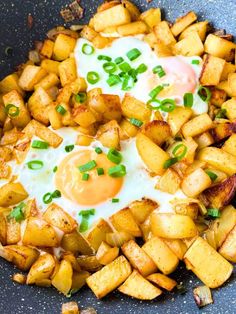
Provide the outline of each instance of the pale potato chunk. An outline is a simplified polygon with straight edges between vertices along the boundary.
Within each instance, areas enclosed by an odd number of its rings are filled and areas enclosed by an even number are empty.
[[[200,77],[200,83],[204,86],[214,86],[218,84],[219,84],[223,71],[225,64],[225,60],[211,55],[205,55],[204,58],[204,63],[202,69],[202,71]]]
[[[182,32],[191,24],[198,19],[196,15],[192,10],[185,15],[177,19],[173,26],[172,25],[171,30],[173,34],[175,37],[179,35]]]
[[[226,239],[220,249],[219,248],[219,253],[228,260],[234,263],[236,263],[236,224],[234,227],[228,235]]]
[[[193,137],[205,132],[213,127],[213,122],[209,115],[206,113],[199,115],[194,118],[183,125],[182,130],[184,137]]]
[[[202,55],[204,51],[204,47],[200,37],[199,37],[198,33],[193,31],[194,32],[189,33],[186,37],[178,42],[174,45],[173,50],[176,55],[193,56],[200,56]]]
[[[42,68],[38,66],[32,65],[27,65],[24,69],[19,79],[19,85],[23,90],[30,91],[34,90],[34,85],[36,85],[41,79],[47,75],[47,71]]]
[[[205,171],[200,168],[199,168],[194,171],[186,176],[184,178],[181,184],[181,188],[184,193],[189,197],[195,197],[205,190],[206,189],[211,186],[212,183],[210,178]]]
[[[21,183],[17,182],[19,183],[8,183],[0,187],[0,206],[6,207],[9,206],[14,205],[22,201],[27,198],[28,194]]]

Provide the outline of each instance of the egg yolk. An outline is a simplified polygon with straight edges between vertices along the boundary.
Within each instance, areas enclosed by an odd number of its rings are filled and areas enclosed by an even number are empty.
[[[72,201],[81,205],[96,205],[114,197],[120,190],[122,186],[123,180],[122,178],[114,178],[108,175],[108,169],[116,165],[110,161],[105,154],[98,154],[93,151],[86,150],[72,153],[65,158],[58,167],[58,169],[55,175],[55,184],[57,188],[64,196]],[[94,159],[97,165],[94,169],[87,172],[89,174],[89,178],[86,182],[82,180],[83,173],[80,172],[78,167],[86,164]],[[97,168],[104,168],[104,175],[98,175]]]

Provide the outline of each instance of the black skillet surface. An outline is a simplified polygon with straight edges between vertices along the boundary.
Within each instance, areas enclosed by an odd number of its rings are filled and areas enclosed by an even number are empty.
[[[169,293],[152,302],[141,302],[124,296],[117,292],[113,293],[101,301],[96,300],[91,291],[85,288],[70,299],[58,294],[54,289],[23,286],[13,283],[9,277],[18,270],[3,260],[0,260],[0,314],[55,314],[60,313],[62,303],[72,300],[79,302],[80,309],[91,305],[101,314],[141,314],[145,313],[150,314],[172,313],[177,314],[193,314],[199,311],[194,303],[192,295],[192,288],[198,285],[199,281],[182,267],[172,275],[178,282],[182,282],[188,291],[183,295],[176,293]],[[0,19],[1,23],[0,34],[0,78],[11,72],[16,65],[24,61],[27,56],[27,52],[35,40],[44,39],[46,31],[54,26],[64,24],[59,14],[60,8],[73,1],[53,0],[0,0]],[[235,35],[236,19],[236,0],[187,0],[183,1],[173,0],[153,1],[149,5],[144,1],[135,1],[142,10],[152,6],[159,6],[164,8],[164,13],[167,19],[171,20],[191,10],[196,11],[200,18],[214,22],[214,26],[218,28],[224,28]],[[201,313],[236,314],[236,281],[233,277],[223,288],[212,291],[215,303],[201,310]],[[101,1],[92,0],[88,1],[82,0],[82,4],[86,9],[86,17],[90,16]],[[30,12],[34,18],[34,26],[31,31],[27,27],[27,17]],[[13,48],[13,57],[6,58],[4,51],[9,46]]]

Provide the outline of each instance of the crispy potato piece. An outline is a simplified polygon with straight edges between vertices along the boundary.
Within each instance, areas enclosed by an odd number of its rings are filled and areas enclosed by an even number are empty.
[[[99,127],[97,134],[97,140],[101,142],[103,146],[110,148],[120,149],[120,129],[118,124],[116,120],[112,120],[107,123]]]
[[[29,284],[34,284],[38,281],[44,280],[45,279],[49,279],[55,267],[55,260],[51,254],[46,253],[42,255],[41,255],[32,266],[27,276],[27,280],[26,283]]]
[[[5,215],[2,213],[0,213],[0,242],[3,246],[4,245],[6,244],[7,236],[7,221]]]
[[[164,121],[156,120],[152,120],[154,121],[149,122],[144,125],[142,129],[142,133],[146,135],[148,137],[156,144],[160,146],[171,136],[171,129],[168,123]]]
[[[163,274],[159,273],[154,273],[156,274],[152,274],[147,277],[148,280],[156,284],[160,287],[163,288],[168,291],[172,291],[177,284],[178,283],[174,280],[170,278]]]
[[[78,306],[78,304],[76,302],[72,301],[71,302],[63,303],[62,306],[61,314],[79,314],[80,312]]]
[[[9,117],[8,118],[5,111],[5,107],[1,100],[0,101],[0,125],[1,127],[4,126],[6,119],[9,119],[10,123],[11,121]]]
[[[150,8],[149,10],[145,11],[140,15],[140,19],[144,21],[149,27],[151,29],[153,29],[154,26],[159,25],[157,24],[161,22],[161,12],[160,8]]]
[[[1,139],[0,144],[1,145],[9,145],[16,144],[16,143],[20,138],[22,136],[22,132],[18,131],[16,127],[9,130],[4,130],[4,134]]]
[[[111,8],[115,6],[120,4],[120,1],[114,0],[110,0],[112,1],[107,1],[103,2],[99,7],[98,5],[97,12],[101,12]]]
[[[155,52],[157,56],[158,57],[163,58],[161,57],[166,57],[173,56],[174,55],[171,48],[163,43],[158,41],[157,39],[157,44],[156,42],[153,46]]]
[[[114,231],[116,232],[112,232],[106,233],[106,241],[109,245],[114,246],[121,247],[122,245],[130,240],[131,240],[135,238],[130,234],[124,231]]]
[[[189,248],[185,255],[184,260],[188,269],[192,270],[199,279],[210,288],[216,288],[222,285],[230,276],[233,270],[233,266],[226,260],[216,251],[204,240],[200,237],[198,237]]]
[[[108,27],[117,26],[127,24],[131,22],[131,16],[128,9],[127,9],[121,4],[120,4],[98,13],[94,15],[94,27],[95,31],[100,32],[107,28]]]
[[[149,170],[157,174],[157,175],[161,175],[163,174],[165,170],[163,167],[165,162],[169,159],[169,155],[145,135],[141,133],[139,133],[136,138],[136,146],[141,157],[144,163],[145,163]]]
[[[17,204],[27,198],[28,194],[25,190],[23,186],[19,182],[17,183],[8,183],[0,187],[0,206],[6,207],[9,206]]]
[[[146,104],[140,101],[133,97],[126,94],[126,95],[121,104],[121,107],[123,115],[128,118],[135,118],[143,122],[147,122],[150,120],[151,114],[151,110],[146,107]]]
[[[60,62],[52,60],[45,59],[43,60],[42,60],[41,64],[41,68],[45,70],[49,73],[53,73],[57,75],[58,77],[59,73],[59,68]]]
[[[72,278],[73,272],[72,265],[66,260],[62,260],[61,262],[58,270],[52,279],[52,285],[59,291],[66,295],[68,294],[71,288],[72,284]]]
[[[151,48],[154,49],[154,48],[157,43],[157,39],[154,33],[155,32],[150,32],[152,33],[147,33],[149,34],[145,35],[143,40],[147,43],[148,43]]]
[[[74,121],[84,128],[88,127],[92,124],[96,122],[96,119],[93,113],[89,110],[87,106],[83,105],[80,106],[74,109],[73,113],[73,117]]]
[[[145,243],[142,248],[150,257],[155,263],[160,271],[161,271],[165,274],[167,274],[171,273],[175,270],[178,265],[179,261],[177,257],[169,248],[161,238],[155,237],[153,237]]]
[[[117,231],[124,231],[134,236],[135,237],[139,237],[141,236],[141,232],[129,208],[125,208],[121,210],[109,217],[109,220],[113,226]]]
[[[31,199],[26,202],[26,206],[24,208],[24,212],[25,218],[34,217],[39,215],[39,212],[36,204],[36,200],[35,199]]]
[[[227,141],[226,140],[222,148],[222,149],[230,154],[235,156],[236,158],[236,134],[232,134]]]
[[[210,104],[215,106],[217,107],[221,107],[222,104],[226,101],[227,97],[227,95],[225,91],[215,88],[217,87],[212,87],[211,89],[210,87],[211,93],[211,95]]]
[[[223,81],[228,79],[228,76],[230,73],[234,73],[236,69],[236,66],[234,64],[227,62],[225,62],[224,68],[222,73],[221,76],[220,81]]]
[[[175,170],[171,169],[167,169],[167,170],[164,174],[159,180],[156,185],[155,188],[167,193],[171,194],[175,194],[178,190],[180,185],[181,180],[179,176]]]
[[[179,132],[181,128],[191,117],[193,113],[191,109],[190,108],[178,107],[177,107],[173,110],[175,111],[170,112],[168,115],[167,121],[171,129],[172,135],[174,136]]]
[[[122,36],[131,36],[139,34],[143,34],[148,33],[148,27],[144,22],[140,21],[135,21],[137,22],[134,22],[117,27],[117,32]]]
[[[180,260],[183,260],[184,254],[185,254],[187,250],[187,246],[186,245],[182,240],[176,239],[164,239],[164,241],[175,254]]]
[[[84,256],[82,255],[77,258],[77,262],[78,261],[80,267],[84,270],[91,272],[95,272],[101,269],[102,267],[102,266],[96,257],[97,256],[91,255],[93,256]]]
[[[196,31],[192,31],[194,32],[191,32],[184,38],[178,42],[174,45],[173,50],[176,55],[193,56],[200,56],[202,55],[204,51],[204,47],[202,42],[201,39]]]
[[[28,91],[33,91],[34,89],[34,85],[35,85],[41,81],[47,74],[46,70],[38,66],[32,65],[27,65],[24,69],[19,79],[19,85],[23,90]]]
[[[11,169],[9,165],[3,160],[0,157],[0,179],[8,179],[11,173]]]
[[[53,55],[54,43],[52,40],[46,39],[43,43],[43,45],[40,51],[40,54],[44,57],[46,58],[51,59],[52,55]]]
[[[134,269],[132,273],[128,278],[118,289],[118,290],[124,294],[128,295],[137,299],[144,300],[152,300],[159,296],[162,292],[161,290],[153,285],[143,277],[139,273],[139,272],[135,270]]]
[[[10,245],[4,247],[4,250],[7,256],[7,260],[12,262],[18,268],[24,271],[27,271],[37,259],[39,255],[39,252],[35,249],[28,247],[20,245]]]
[[[231,88],[230,88],[228,80],[224,80],[226,81],[222,81],[216,86],[219,90],[223,90],[229,97],[233,97],[233,94]]]
[[[192,10],[185,15],[177,19],[174,24],[171,28],[171,30],[173,34],[175,37],[179,35],[181,33],[191,24],[198,19],[196,15]]]
[[[19,80],[19,78],[17,74],[16,73],[12,73],[0,81],[0,93],[3,94],[9,93],[10,91],[15,90],[23,96],[24,96],[24,92],[21,87],[20,87],[18,82]]]
[[[85,146],[90,146],[90,145],[93,141],[94,139],[92,137],[85,135],[78,135],[76,142],[76,145]]]
[[[121,2],[124,6],[129,12],[131,17],[131,20],[134,21],[139,20],[140,14],[141,14],[139,10],[135,4],[134,4],[130,1],[126,0],[122,0]]]
[[[123,119],[120,124],[121,131],[124,133],[124,136],[131,137],[135,137],[137,134],[139,130],[139,128],[129,122],[128,120],[124,119]]]
[[[34,86],[34,88],[35,90],[40,87],[41,87],[46,90],[47,90],[59,84],[60,81],[59,80],[58,76],[54,73],[50,73],[42,79],[39,83]]]
[[[102,242],[98,249],[96,256],[96,257],[100,264],[105,265],[109,264],[110,263],[118,257],[119,253],[119,248],[117,247],[113,247],[113,248],[106,243],[104,242]]]
[[[129,205],[129,208],[134,218],[138,224],[142,224],[147,218],[151,213],[152,211],[158,207],[158,204],[154,201],[150,199],[145,198],[141,198],[143,199],[139,201],[138,200],[133,202]]]
[[[106,121],[115,120],[120,121],[121,119],[121,105],[119,96],[116,95],[102,94],[100,96],[105,107],[105,109],[103,112],[103,119]]]
[[[62,120],[62,115],[58,112],[57,112],[55,104],[53,104],[53,103],[49,105],[47,109],[48,117],[49,122],[52,128],[55,130],[59,129],[63,127]]]
[[[122,249],[123,253],[127,258],[133,267],[138,270],[141,275],[145,277],[157,271],[157,267],[156,265],[151,258],[147,255],[143,249],[139,247],[139,246],[134,240],[130,240],[130,241],[123,244]]]
[[[90,244],[93,248],[93,249],[97,251],[102,242],[106,240],[106,233],[112,232],[112,230],[108,223],[103,219],[100,219],[88,232],[88,233],[86,236],[86,238]]]
[[[78,252],[85,255],[90,255],[94,252],[87,240],[83,237],[83,235],[76,231],[76,230],[71,233],[67,234],[64,234],[61,243],[62,248],[66,251],[69,251],[75,254],[79,253]]]
[[[68,58],[73,51],[75,47],[76,43],[76,39],[71,37],[64,34],[59,34],[56,39],[54,44],[53,55],[54,59],[58,61],[62,61]]]
[[[221,108],[226,110],[226,115],[229,120],[233,120],[236,119],[236,97],[233,97],[222,104]]]
[[[76,80],[77,76],[77,72],[76,67],[75,58],[68,58],[60,63],[59,68],[59,72],[61,84],[63,86]]]
[[[236,157],[218,148],[214,147],[207,147],[200,150],[197,156],[197,159],[206,162],[213,167],[226,173],[229,175],[234,175],[236,172]]]
[[[206,189],[210,187],[212,182],[210,178],[205,171],[200,168],[198,169],[197,169],[183,178],[181,185],[181,188],[185,195],[187,195],[189,197],[195,197],[205,190]]]
[[[197,32],[201,40],[204,42],[205,38],[206,38],[206,34],[208,27],[208,21],[201,21],[203,22],[198,22],[193,24],[189,26],[180,34],[179,39],[180,40],[184,39],[187,36],[192,32]]]
[[[198,145],[198,149],[201,149],[205,147],[211,146],[214,142],[214,140],[212,136],[209,132],[205,132],[203,133],[198,136],[194,138],[195,141]]]
[[[228,81],[229,87],[231,91],[231,95],[234,97],[236,97],[236,73],[230,73],[228,76]]]
[[[59,244],[59,240],[55,230],[45,221],[39,218],[33,217],[29,217],[31,218],[28,218],[22,241],[24,245],[29,245],[41,247],[57,247]]]
[[[211,135],[212,135],[215,142],[220,142],[224,139],[228,138],[230,136],[234,133],[236,132],[236,123],[234,120],[231,124],[231,122],[227,123],[229,122],[218,123],[211,131]]]
[[[86,280],[90,275],[90,273],[86,271],[82,271],[78,272],[74,271],[73,273],[72,280],[72,285],[71,289],[75,291],[79,290],[80,289],[86,284]]]
[[[164,21],[160,22],[153,28],[153,29],[158,42],[159,42],[167,46],[170,45],[172,45],[176,43],[176,41],[172,33],[168,24],[168,22]]]
[[[88,39],[86,40],[92,41],[98,34],[93,28],[87,25],[86,24],[80,34],[81,38]]]
[[[108,294],[108,293],[112,291],[122,284],[128,277],[131,273],[131,267],[130,265],[124,256],[120,256],[111,263],[102,268],[101,270],[95,273],[88,278],[87,277],[86,281],[91,290],[93,291],[97,298],[101,298]]]
[[[82,271],[81,270],[81,268],[77,259],[73,254],[74,253],[68,252],[63,252],[61,255],[61,257],[65,260],[69,261],[71,263],[73,270],[77,271],[78,272]]]
[[[200,77],[200,83],[205,86],[214,86],[218,84],[219,84],[221,77],[225,64],[225,60],[208,54],[204,56],[204,63],[202,69],[202,71]]]
[[[236,44],[232,42],[222,38],[213,34],[209,34],[206,39],[204,44],[204,48],[205,52],[212,55],[216,57],[225,59],[227,61],[232,61],[234,57],[234,51],[236,47]]]
[[[26,282],[26,276],[20,273],[16,273],[12,275],[12,279],[13,281],[18,283],[21,284],[25,284]]]
[[[207,131],[213,127],[213,122],[210,117],[207,113],[203,113],[203,114],[197,116],[183,125],[182,130],[184,137],[193,137],[198,135],[202,133]]]
[[[227,236],[226,240],[223,243],[219,250],[219,253],[228,260],[234,263],[236,262],[236,224],[234,227]]]
[[[7,223],[7,239],[6,241],[8,245],[13,244],[17,244],[21,239],[21,228],[19,223],[14,220],[16,219],[9,219]]]

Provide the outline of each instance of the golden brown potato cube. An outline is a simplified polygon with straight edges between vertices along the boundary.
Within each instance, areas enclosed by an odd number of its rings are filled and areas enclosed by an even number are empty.
[[[134,237],[130,234],[124,231],[114,231],[116,232],[112,232],[106,233],[106,243],[107,243],[112,246],[121,247],[122,245],[130,240],[134,239]]]
[[[54,45],[53,54],[53,58],[58,61],[62,61],[70,57],[70,53],[72,53],[75,47],[76,43],[76,39],[71,37],[64,34],[59,34],[56,39]]]
[[[134,218],[137,222],[138,224],[142,224],[144,222],[154,209],[158,208],[158,204],[154,201],[150,199],[144,198],[141,199],[143,200],[132,202],[129,206],[130,211],[131,211]]]
[[[109,217],[109,219],[114,228],[118,231],[124,231],[134,236],[135,237],[139,237],[142,235],[138,225],[137,224],[129,208],[125,208],[121,210]]]
[[[36,200],[34,199],[28,199],[26,203],[24,208],[24,212],[25,218],[28,218],[32,216],[33,217],[38,216],[39,212],[36,204]]]
[[[89,109],[89,108],[84,105],[82,105],[74,109],[73,116],[74,121],[83,127],[88,127],[95,122],[96,122],[95,116],[93,114]]]
[[[125,119],[123,119],[120,124],[120,127],[122,131],[124,134],[124,136],[131,137],[135,137],[137,135],[139,128],[134,125],[127,120]]]
[[[228,81],[229,87],[231,91],[231,95],[234,97],[236,97],[236,73],[230,73],[228,77]]]
[[[115,120],[120,121],[121,117],[121,105],[119,96],[115,95],[103,94],[100,96],[105,107],[106,108],[104,112],[103,113],[103,119],[106,121]]]
[[[164,239],[164,241],[175,254],[180,260],[183,260],[184,254],[186,253],[187,249],[187,247],[183,240],[177,239]]]
[[[225,91],[223,90],[218,89],[214,87],[210,89],[211,91],[211,95],[210,104],[215,106],[217,107],[221,107],[222,104],[226,101],[227,97],[227,95]]]
[[[227,236],[226,240],[223,243],[219,250],[219,253],[228,260],[234,263],[236,262],[236,224],[234,227]]]
[[[73,58],[68,58],[60,63],[59,68],[59,72],[61,83],[62,87],[63,86],[76,80],[77,76],[77,73],[75,59]]]
[[[76,142],[76,145],[84,146],[88,146],[92,143],[94,139],[92,137],[85,135],[78,135]]]
[[[20,138],[22,136],[22,132],[18,131],[16,127],[14,128],[13,128],[8,131],[9,130],[4,130],[4,133],[1,139],[0,144],[3,145],[9,145],[16,144],[16,143]]]
[[[30,121],[31,120],[29,112],[24,103],[24,101],[21,94],[16,90],[13,90],[3,96],[3,101],[6,109],[9,105],[13,105],[18,108],[19,112],[20,113],[15,116],[11,115],[11,110],[9,107],[9,115],[14,126],[21,128],[25,127]]]
[[[185,255],[184,260],[188,269],[192,270],[199,279],[206,285],[210,288],[216,288],[220,286],[230,277],[233,270],[233,266],[216,251],[204,240],[200,237],[198,237],[189,248]]]
[[[225,120],[220,123],[214,125],[216,126],[211,130],[211,135],[212,135],[215,142],[219,142],[227,138],[233,134],[235,129],[235,125],[236,125],[235,121],[229,122]]]
[[[22,89],[27,91],[31,91],[34,89],[34,85],[35,85],[47,75],[47,71],[42,68],[38,66],[32,65],[27,65],[24,69],[19,79],[19,85]]]
[[[2,245],[5,245],[6,244],[7,236],[7,221],[5,215],[2,213],[0,213],[0,241]]]
[[[101,142],[103,146],[110,148],[120,149],[120,129],[118,124],[116,120],[112,120],[107,123],[99,127],[99,128],[96,135],[99,142],[100,141]]]
[[[157,39],[157,43],[153,45],[155,46],[153,47],[155,52],[157,56],[158,57],[163,58],[161,57],[166,57],[173,56],[173,54],[172,49],[168,46],[167,46],[161,42],[160,43]]]
[[[221,75],[220,81],[223,81],[228,79],[228,75],[235,72],[236,68],[236,66],[234,64],[227,62],[226,61]]]
[[[61,314],[79,314],[79,310],[78,305],[76,302],[72,301],[71,302],[63,303],[62,306]]]
[[[222,148],[222,149],[230,154],[234,155],[236,158],[236,134],[232,134],[227,141],[226,140]]]
[[[82,271],[78,272],[74,271],[73,273],[72,280],[72,285],[71,289],[75,291],[79,290],[80,289],[86,284],[86,280],[90,275],[90,273],[86,271]]]
[[[8,179],[11,173],[11,169],[9,165],[4,161],[0,159],[0,179]]]
[[[134,22],[117,27],[117,32],[122,36],[131,36],[139,34],[143,34],[148,33],[148,27],[144,22],[140,21],[135,21],[137,22]]]
[[[8,160],[9,162],[12,158],[12,153],[13,153],[12,149],[11,149],[8,147],[2,147],[4,146],[0,147],[0,153],[1,159],[2,159],[7,162]]]
[[[7,260],[12,262],[18,268],[24,271],[25,271],[29,270],[32,265],[37,259],[39,255],[39,252],[35,249],[26,246],[20,245],[10,245],[4,247],[4,252],[6,253],[7,259]]]
[[[54,86],[58,85],[60,81],[59,80],[58,76],[54,73],[50,73],[42,79],[39,83],[34,86],[34,88],[35,90],[40,87],[41,87],[46,90],[47,90]]]
[[[149,27],[151,29],[159,23],[161,22],[161,12],[160,8],[150,8],[149,10],[145,11],[140,15],[140,19],[144,21]]]
[[[175,194],[178,190],[180,185],[181,180],[178,174],[172,169],[167,169],[167,170],[164,174],[159,180],[156,185],[155,188],[167,193],[171,194]]]
[[[96,252],[96,257],[100,264],[105,265],[109,264],[110,263],[118,257],[119,253],[119,248],[117,247],[112,247],[107,244],[108,243],[102,242],[98,249],[97,254]]]
[[[153,28],[153,29],[158,42],[159,42],[167,46],[170,45],[172,45],[176,43],[176,41],[172,33],[168,24],[168,22],[164,21],[160,22]]]
[[[55,130],[62,128],[63,124],[62,121],[62,115],[56,110],[57,106],[58,105],[54,106],[56,105],[52,103],[48,106],[48,116],[49,122],[52,128]]]
[[[128,118],[134,118],[139,120],[143,122],[147,122],[150,120],[151,114],[151,110],[147,108],[145,103],[142,102],[131,96],[127,95],[126,95],[122,102],[121,107],[123,115]]]
[[[71,233],[77,226],[77,222],[59,206],[57,204],[53,203],[49,205],[46,211],[45,211],[42,218],[50,224],[58,228],[64,232],[65,233]]]
[[[184,193],[185,194],[189,197],[195,197],[205,190],[206,189],[211,186],[211,180],[209,176],[207,175],[205,171],[200,168],[194,171],[186,176],[183,180],[181,184],[181,188]]]
[[[189,108],[180,107],[176,107],[173,111],[168,114],[168,116],[167,121],[171,129],[172,135],[174,136],[179,132],[181,128],[191,117],[193,113],[191,109]]]
[[[233,120],[236,119],[236,97],[233,97],[222,104],[221,108],[226,110],[226,115],[229,120]]]
[[[172,291],[177,284],[178,283],[174,280],[170,278],[163,274],[159,273],[154,273],[156,274],[152,274],[147,277],[148,280],[156,284],[160,287],[166,289],[168,291]]]
[[[131,17],[131,20],[134,21],[138,20],[140,16],[140,12],[136,5],[134,4],[130,1],[126,0],[122,0],[121,2],[129,12]],[[118,3],[119,5],[119,1],[117,1]]]
[[[93,291],[97,298],[101,298],[103,297],[121,285],[128,277],[131,273],[131,267],[130,265],[124,256],[120,256],[111,263],[107,265],[97,272],[92,275],[86,279],[87,284],[92,291]]]
[[[217,85],[220,81],[221,77],[225,64],[225,60],[222,59],[211,55],[205,55],[204,58],[204,63],[202,69],[202,71],[200,77],[200,83],[205,86],[213,86]]]
[[[196,14],[192,10],[185,15],[177,19],[174,24],[171,28],[171,30],[172,32],[175,37],[177,36],[182,32],[191,24],[198,19],[197,18]]]
[[[107,28],[107,27],[123,25],[123,24],[127,24],[131,22],[131,16],[128,10],[121,4],[101,12],[98,12],[94,17],[94,27],[95,31],[100,32]]]
[[[138,271],[134,270],[133,270],[132,274],[128,277],[128,279],[117,289],[124,294],[128,295],[137,299],[144,300],[152,300],[159,296],[162,292],[161,290],[153,285],[141,275],[140,275]]]
[[[26,282],[26,276],[20,273],[16,273],[12,275],[12,279],[13,281],[18,283],[21,284],[25,284]]]
[[[145,277],[158,270],[156,265],[151,258],[147,255],[143,249],[139,247],[139,246],[134,240],[130,240],[130,241],[123,244],[122,249],[123,253],[127,258],[133,267],[138,270],[141,275]]]
[[[179,39],[180,40],[181,40],[187,36],[192,32],[194,32],[196,31],[203,42],[205,40],[206,34],[208,27],[208,21],[201,21],[203,22],[198,22],[193,24],[188,27],[180,34]]]
[[[6,207],[9,206],[17,204],[22,201],[28,197],[28,194],[24,188],[21,183],[17,182],[19,183],[8,183],[0,187],[0,206]]]
[[[94,251],[88,242],[83,236],[82,234],[81,234],[76,230],[69,234],[64,234],[62,238],[61,244],[62,248],[66,251],[69,251],[75,254],[80,253],[85,255],[89,255],[93,254]]]
[[[57,290],[61,292],[66,296],[69,292],[71,288],[72,284],[72,279],[73,271],[71,263],[66,260],[62,260],[61,262],[58,270],[52,279],[52,284]]]
[[[154,120],[150,122],[149,122],[144,125],[142,129],[142,133],[146,135],[148,137],[156,144],[160,146],[171,136],[171,131],[170,127],[167,122],[158,120]]]
[[[207,131],[213,127],[213,122],[210,117],[207,113],[203,113],[203,114],[197,116],[191,120],[185,123],[182,128],[182,132],[185,138],[186,137],[193,137],[198,135],[202,133]]]
[[[204,47],[200,37],[199,36],[197,32],[191,32],[183,39],[178,42],[174,45],[173,50],[176,55],[191,56],[200,56],[202,55],[204,51]]]
[[[45,221],[39,218],[33,217],[29,217],[31,218],[28,218],[22,241],[24,245],[28,245],[42,247],[57,247],[59,244],[59,240],[57,235],[56,232],[52,226],[51,226]]]
[[[98,34],[94,29],[87,25],[85,25],[85,26],[81,32],[80,35],[81,37],[88,40],[88,41],[92,41]]]
[[[216,57],[225,59],[227,61],[232,61],[234,57],[234,49],[236,48],[236,44],[223,38],[220,38],[220,37],[213,34],[209,34],[207,37],[205,42],[204,45],[205,52],[212,55]]]
[[[41,68],[45,70],[49,73],[53,73],[57,75],[59,75],[59,68],[60,62],[52,60],[51,60],[46,59],[42,60],[41,64]]]
[[[209,132],[205,132],[200,135],[194,138],[195,141],[198,145],[198,149],[199,149],[210,146],[211,145],[214,143],[214,140],[212,136]]]
[[[21,228],[19,223],[14,220],[16,219],[9,219],[7,223],[7,243],[8,245],[13,244],[17,244],[21,239]]]
[[[106,240],[106,234],[112,232],[112,230],[108,223],[103,219],[100,219],[88,232],[88,233],[86,236],[86,238],[90,244],[93,248],[93,249],[97,251],[102,242]]]
[[[19,78],[17,74],[16,73],[12,73],[0,81],[0,93],[3,94],[9,93],[10,91],[15,90],[22,95],[24,95],[24,93],[22,89],[19,85]]]
[[[228,80],[224,80],[226,81],[222,81],[216,86],[219,90],[223,90],[229,97],[233,97],[233,94],[229,85],[229,84]]]
[[[29,284],[34,284],[38,281],[44,280],[45,279],[49,279],[52,274],[55,267],[55,260],[51,254],[46,253],[39,256],[39,257],[36,261],[32,266],[27,276],[27,280],[26,283]]]
[[[154,49],[154,48],[157,43],[157,39],[154,32],[150,32],[152,33],[147,33],[149,34],[145,35],[143,40],[147,43],[148,43],[151,48]]]
[[[167,274],[171,273],[175,270],[178,265],[179,261],[177,257],[169,248],[161,238],[155,237],[153,237],[145,243],[142,248],[150,257],[154,262],[157,266],[159,270],[165,274]]]
[[[54,43],[54,42],[48,39],[46,39],[43,43],[43,45],[40,51],[40,54],[44,57],[50,59],[51,59],[52,55],[53,55]]]
[[[84,270],[91,272],[95,272],[101,269],[102,267],[102,266],[98,260],[97,260],[96,256],[92,255],[93,256],[88,256],[80,255],[77,259],[79,266]]]
[[[110,0],[112,1],[105,2],[100,5],[97,9],[97,12],[101,12],[111,8],[120,4],[121,1],[115,0]],[[125,8],[125,5],[124,6]]]

